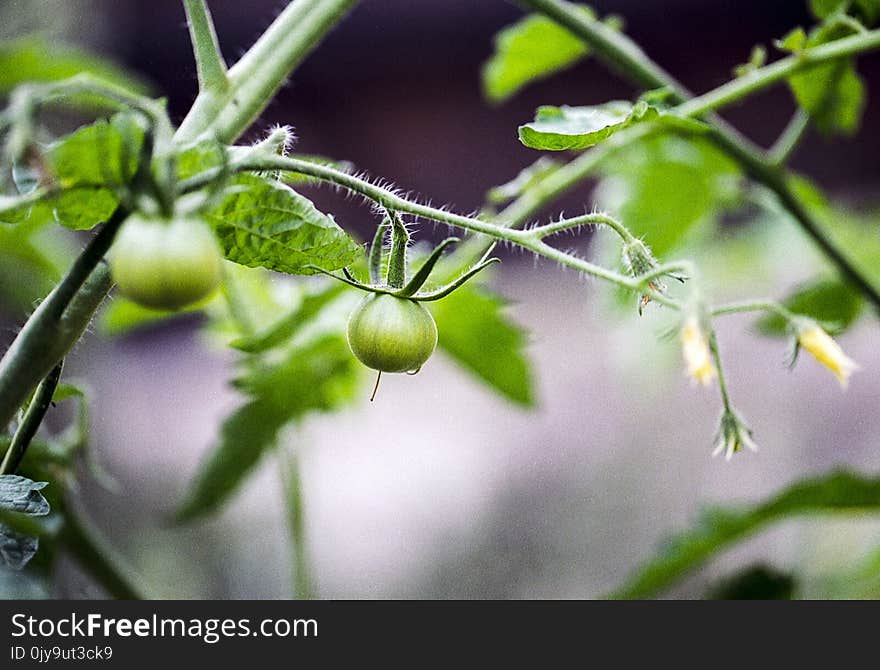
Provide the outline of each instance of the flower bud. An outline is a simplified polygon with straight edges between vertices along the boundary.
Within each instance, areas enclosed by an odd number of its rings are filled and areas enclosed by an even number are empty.
[[[725,409],[722,414],[712,453],[713,457],[724,454],[725,460],[729,461],[735,453],[739,452],[744,447],[755,452],[759,450],[752,438],[752,431],[733,409]]]
[[[703,386],[708,386],[717,375],[717,371],[713,363],[708,336],[696,314],[688,317],[680,333],[683,357],[686,365],[686,374]]]
[[[860,368],[857,364],[845,354],[836,341],[829,336],[827,332],[814,322],[810,321],[803,324],[797,331],[797,342],[799,346],[806,350],[820,363],[832,371],[837,378],[842,388],[846,388],[851,374]]]
[[[647,245],[639,239],[632,239],[624,243],[622,250],[622,260],[629,273],[634,277],[642,276],[654,270],[660,266]],[[667,286],[658,277],[649,281],[648,287],[660,294],[666,294]],[[651,299],[650,295],[644,294],[639,297],[639,305],[638,310],[640,315]]]

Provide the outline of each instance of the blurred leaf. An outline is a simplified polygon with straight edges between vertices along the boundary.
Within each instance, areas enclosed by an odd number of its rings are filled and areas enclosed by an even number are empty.
[[[681,244],[689,236],[715,222],[719,214],[736,202],[740,192],[738,168],[730,159],[706,141],[663,135],[644,140],[617,152],[613,161],[606,161],[602,167],[603,176],[596,193],[600,206],[615,213],[636,236],[643,238],[657,256],[661,258]]]
[[[87,73],[138,94],[147,93],[147,86],[132,74],[102,58],[78,48],[62,44],[39,37],[25,37],[11,41],[0,42],[0,95],[4,95],[20,84],[27,82],[60,80],[83,73]]]
[[[789,84],[800,107],[808,113],[817,129],[826,134],[838,133],[850,135],[857,131],[864,108],[866,97],[864,85],[855,69],[853,59],[841,59],[837,61],[810,66],[789,77]],[[836,24],[819,26],[810,33],[806,43],[807,48],[827,43],[851,35],[853,28]]]
[[[289,341],[298,331],[318,315],[320,311],[339,296],[347,288],[343,283],[334,282],[324,284],[321,290],[304,297],[299,305],[266,330],[251,336],[243,337],[233,341],[230,346],[244,352],[253,353],[261,353]]]
[[[495,49],[493,55],[482,67],[482,79],[484,94],[493,102],[501,102],[509,98],[526,85],[534,81],[545,78],[574,64],[590,53],[587,45],[568,30],[545,16],[532,14],[500,31],[494,39]],[[579,8],[590,19],[596,19],[594,12],[582,4]]]
[[[792,53],[798,53],[804,50],[807,45],[807,34],[801,26],[793,29],[780,39],[775,41],[775,45],[781,50]]]
[[[0,510],[6,513],[14,513],[29,516],[46,516],[50,510],[49,504],[40,491],[48,482],[36,482],[18,475],[0,475]],[[3,517],[4,522],[0,522],[0,555],[9,567],[17,570],[23,568],[37,552],[39,544],[38,538],[22,532],[11,524],[17,520],[5,513]]]
[[[109,337],[118,337],[126,335],[137,330],[180,318],[180,317],[200,313],[204,308],[204,301],[190,305],[180,310],[170,311],[155,310],[141,306],[123,297],[117,295],[107,303],[100,315],[98,322],[98,326],[102,334]]]
[[[814,16],[819,19],[824,19],[844,7],[844,9],[850,5],[851,0],[809,0],[809,7]]]
[[[859,292],[838,279],[823,279],[797,289],[782,302],[792,312],[815,319],[831,334],[839,334],[851,326],[860,315],[863,305],[863,301]],[[775,314],[768,314],[757,321],[756,326],[762,334],[770,336],[784,336],[790,334],[786,320]]]
[[[235,381],[236,386],[251,399],[224,422],[219,443],[208,455],[201,465],[186,497],[176,513],[178,522],[186,522],[209,514],[226,501],[238,488],[266,451],[274,446],[282,427],[302,419],[311,412],[333,410],[353,396],[360,373],[359,365],[349,350],[344,336],[337,330],[335,334],[321,336],[308,343],[292,347],[282,359],[276,361],[255,357],[249,360],[246,373]]]
[[[69,254],[65,244],[50,234],[58,231],[47,231],[45,223],[27,221],[14,226],[0,226],[0,302],[6,302],[17,311],[32,308],[34,302],[46,295],[60,278]]]
[[[524,350],[527,343],[527,338],[522,328],[512,323],[503,313],[504,303],[502,299],[484,289],[467,284],[443,300],[428,304],[438,326],[440,348],[465,368],[509,400],[525,406],[531,406],[534,402],[531,366]]]
[[[55,221],[73,230],[89,229],[109,218],[119,204],[114,189],[128,182],[135,172],[145,132],[132,114],[117,114],[109,121],[101,120],[80,129],[50,145],[44,156],[46,173],[41,181],[63,189],[58,193],[50,196],[29,207],[7,212],[2,219],[9,223],[29,221],[36,223]]]
[[[663,591],[685,575],[700,567],[725,548],[773,522],[790,517],[838,512],[859,512],[880,510],[880,478],[865,477],[846,471],[839,471],[823,477],[803,480],[794,484],[764,503],[740,511],[717,507],[706,510],[692,529],[681,533],[668,540],[657,555],[645,565],[628,581],[612,594],[613,598],[646,598]]]
[[[489,190],[486,196],[487,201],[496,205],[518,197],[523,193],[537,186],[545,179],[552,175],[561,167],[560,163],[547,156],[542,156],[532,164],[524,169],[512,180],[502,185],[496,186]]]
[[[756,45],[751,51],[749,61],[734,68],[734,74],[738,77],[744,76],[764,66],[766,62],[767,56],[766,48],[760,45]]]
[[[861,13],[867,25],[873,25],[880,21],[880,0],[855,0],[855,5]]]
[[[748,567],[714,585],[707,594],[706,598],[712,600],[789,600],[793,599],[797,583],[796,579],[790,574],[781,572],[770,566],[758,564]]]
[[[362,249],[337,225],[332,217],[317,210],[311,201],[278,181],[251,175],[239,175],[221,204],[206,215],[213,225],[228,259],[249,267],[262,267],[290,274],[315,274],[307,265],[315,265],[331,271],[350,265],[362,253]]]
[[[642,100],[634,106],[624,101],[613,101],[599,106],[579,107],[568,107],[541,106],[536,112],[535,121],[519,127],[519,139],[525,146],[535,149],[556,151],[588,148],[606,139],[621,130],[641,121],[656,120],[659,116],[659,111]]]

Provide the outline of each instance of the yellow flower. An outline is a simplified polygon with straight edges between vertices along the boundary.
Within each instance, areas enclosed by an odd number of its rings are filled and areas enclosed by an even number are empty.
[[[703,386],[708,386],[717,375],[712,359],[707,335],[703,330],[696,316],[689,317],[681,331],[682,350],[687,369],[687,374]]]
[[[815,324],[805,326],[798,332],[798,344],[809,352],[816,360],[831,370],[837,378],[842,388],[846,388],[851,374],[860,368],[857,364],[845,354],[839,345],[819,326]]]

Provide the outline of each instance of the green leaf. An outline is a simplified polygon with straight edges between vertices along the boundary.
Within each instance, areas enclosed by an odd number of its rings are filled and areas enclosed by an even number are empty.
[[[353,396],[361,369],[348,348],[345,338],[338,332],[320,337],[307,344],[294,346],[279,362],[255,358],[244,376],[236,380],[236,386],[252,398],[223,423],[219,444],[207,456],[176,515],[177,521],[186,522],[207,515],[216,509],[235,492],[266,451],[274,447],[281,429],[288,424],[302,419],[311,412],[333,410]]]
[[[98,320],[98,326],[102,334],[109,337],[120,337],[138,330],[166,322],[185,316],[200,313],[204,308],[204,302],[188,306],[180,310],[172,311],[155,310],[141,306],[120,296],[115,296],[112,301],[108,301]]]
[[[613,101],[602,105],[589,107],[543,106],[538,109],[534,121],[519,127],[519,138],[524,145],[535,149],[557,151],[588,148],[608,138],[617,132],[638,122],[657,119],[660,115],[658,110],[641,100],[634,106],[624,101]]]
[[[497,205],[516,198],[531,189],[536,187],[553,174],[561,167],[560,163],[547,156],[542,156],[531,165],[525,168],[512,180],[502,185],[496,186],[489,190],[486,196],[487,201]]]
[[[444,299],[428,305],[437,323],[439,334],[439,347],[461,365],[503,396],[516,403],[531,407],[534,403],[531,365],[524,351],[527,341],[526,333],[503,314],[505,304],[502,298],[469,284],[462,287]]]
[[[327,305],[338,297],[347,287],[343,284],[335,282],[324,284],[321,290],[304,297],[298,306],[283,317],[269,328],[257,334],[240,338],[231,342],[230,346],[244,352],[253,353],[261,353],[284,343],[288,341],[321,312]]]
[[[802,27],[797,27],[781,38],[775,41],[775,45],[781,50],[792,53],[798,53],[804,50],[807,45],[807,35]]]
[[[495,52],[482,68],[482,81],[484,93],[491,102],[501,102],[509,98],[526,85],[534,81],[545,78],[576,63],[590,53],[587,45],[568,30],[545,16],[532,14],[499,32],[494,39]],[[592,20],[596,16],[588,7],[580,6],[581,11]]]
[[[147,93],[147,86],[132,74],[100,57],[78,48],[61,44],[38,37],[27,37],[11,41],[0,43],[0,94],[4,95],[17,86],[26,82],[53,81],[64,79],[83,73],[87,73],[138,94]]]
[[[290,274],[315,274],[309,265],[315,265],[329,271],[339,269],[353,263],[364,251],[335,222],[332,217],[317,210],[311,201],[280,182],[252,175],[239,175],[220,205],[207,214],[207,219],[212,223],[228,260],[250,267],[262,267]]]
[[[46,516],[50,510],[49,504],[41,492],[48,482],[35,482],[19,475],[0,475],[0,509],[6,517],[10,513],[32,516]],[[38,551],[39,539],[21,532],[4,523],[0,523],[0,556],[10,568],[18,570],[24,567]]]
[[[797,580],[790,574],[779,571],[770,566],[760,564],[751,566],[715,584],[708,592],[706,598],[713,600],[789,600],[793,599],[797,584]]]
[[[790,311],[815,319],[831,334],[839,334],[851,326],[858,318],[861,313],[864,303],[859,292],[838,279],[823,279],[797,289],[784,300],[784,304]],[[774,314],[768,314],[757,321],[756,325],[760,333],[770,336],[784,336],[789,334],[788,324],[782,317]]]
[[[875,511],[880,510],[880,477],[863,477],[852,472],[838,471],[823,477],[799,481],[765,502],[743,510],[735,510],[716,507],[705,511],[694,527],[671,538],[656,556],[646,564],[628,581],[612,594],[611,598],[647,598],[659,593],[687,574],[700,567],[725,548],[776,521],[791,517],[829,513]]]
[[[880,19],[880,0],[855,0],[855,4],[862,15],[866,24],[870,26],[876,24]]]
[[[0,226],[0,302],[5,302],[16,310],[32,308],[35,301],[43,297],[50,291],[60,278],[69,254],[67,247],[56,235],[60,231],[48,229],[44,223],[27,221],[14,226]]]
[[[837,61],[810,66],[791,76],[788,81],[799,106],[807,112],[817,129],[826,134],[838,133],[850,136],[857,131],[866,102],[865,86],[856,71],[853,59],[842,59]],[[835,25],[821,25],[811,32],[806,44],[807,48],[830,42],[848,36],[852,31],[852,27]]]
[[[702,232],[715,222],[720,214],[734,203],[739,195],[739,170],[731,160],[705,140],[664,135],[646,139],[617,152],[613,161],[606,161],[601,168],[604,176],[596,192],[600,207],[615,212],[635,235],[643,238],[655,254],[661,258],[690,238]]]
[[[814,16],[819,19],[824,19],[835,13],[841,9],[846,9],[850,4],[850,0],[809,0],[809,7]]]
[[[47,174],[42,178],[61,191],[28,207],[4,214],[4,222],[15,223],[26,220],[34,222],[56,222],[75,230],[89,229],[109,218],[118,206],[119,202],[114,190],[130,181],[136,169],[144,134],[143,128],[132,114],[116,114],[109,122],[103,119],[82,128],[50,145],[45,154]]]

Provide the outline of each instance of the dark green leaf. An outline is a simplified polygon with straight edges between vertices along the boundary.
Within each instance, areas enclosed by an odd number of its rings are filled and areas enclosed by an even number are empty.
[[[142,94],[146,92],[147,87],[133,75],[101,58],[78,48],[53,42],[37,37],[27,37],[0,44],[0,94],[6,94],[15,87],[26,82],[62,80],[83,73],[87,73],[135,93]]]
[[[428,305],[436,320],[439,333],[439,346],[444,352],[503,396],[521,405],[530,406],[534,403],[531,367],[524,350],[528,340],[523,330],[508,319],[503,313],[504,301],[499,297],[469,284],[462,287],[444,299]]]
[[[313,265],[329,270],[336,270],[351,264],[364,251],[335,222],[332,217],[317,210],[311,201],[278,181],[251,175],[238,175],[223,202],[206,216],[212,223],[228,259],[249,267],[262,267],[291,274],[315,274],[308,266]]]
[[[790,574],[781,572],[770,566],[758,564],[747,568],[733,575],[726,578],[713,586],[706,595],[707,599],[716,600],[792,600],[798,581]]]
[[[773,522],[789,517],[837,512],[880,511],[880,478],[865,477],[842,470],[826,476],[797,482],[777,495],[765,502],[743,510],[712,508],[704,512],[695,527],[671,538],[656,556],[645,565],[628,581],[611,595],[615,598],[646,598],[661,592],[686,574],[698,568],[724,549]]]
[[[863,301],[859,292],[837,279],[823,279],[797,289],[783,301],[785,305],[792,312],[810,317],[821,323],[826,330],[832,334],[840,334],[856,321],[862,310]],[[789,331],[787,321],[776,314],[769,314],[759,319],[756,325],[761,334],[772,336],[785,336]]]
[[[482,68],[482,79],[484,94],[493,102],[505,101],[530,82],[544,78],[573,65],[589,53],[587,45],[566,29],[547,17],[540,15],[529,15],[518,22],[503,29],[495,36],[495,52]],[[596,17],[589,8],[582,6],[581,10],[590,18]]]
[[[846,9],[850,4],[851,0],[809,0],[809,7],[814,16],[819,19],[824,19],[841,9]]]
[[[880,0],[855,0],[855,7],[859,10],[867,25],[873,25],[880,21]]]

